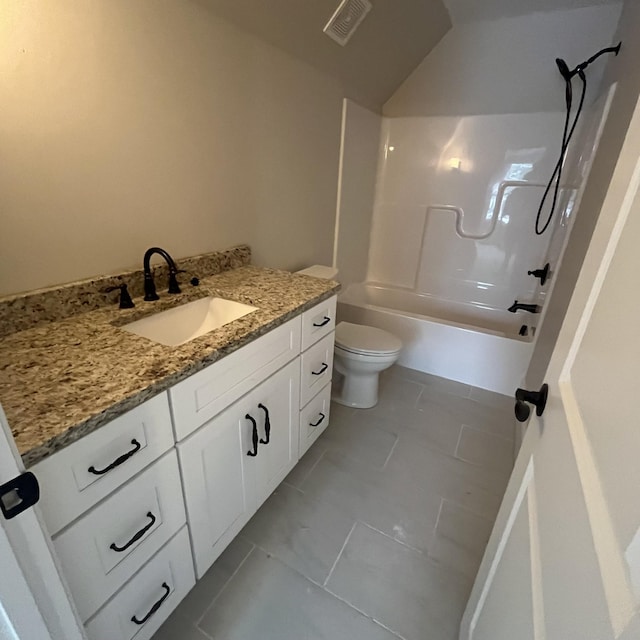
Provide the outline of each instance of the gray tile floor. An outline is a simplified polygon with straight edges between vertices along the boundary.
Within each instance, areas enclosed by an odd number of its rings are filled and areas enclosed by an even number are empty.
[[[512,467],[513,437],[512,399],[395,366],[382,375],[379,404],[371,410],[353,410],[333,403],[330,426],[153,638],[159,640],[457,640],[459,623]]]

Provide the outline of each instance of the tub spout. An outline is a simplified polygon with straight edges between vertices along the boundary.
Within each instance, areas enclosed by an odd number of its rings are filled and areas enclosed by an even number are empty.
[[[514,313],[520,310],[526,311],[532,313],[540,313],[540,307],[535,304],[531,304],[519,303],[516,299],[513,304],[508,309],[509,312]]]

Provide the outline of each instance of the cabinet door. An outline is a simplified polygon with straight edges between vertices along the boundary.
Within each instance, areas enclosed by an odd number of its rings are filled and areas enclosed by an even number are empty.
[[[255,484],[252,471],[246,467],[247,461],[255,459],[246,455],[252,449],[250,429],[245,418],[246,410],[244,402],[239,401],[211,420],[195,433],[177,446],[183,480],[186,506],[193,546],[197,577],[201,577],[227,546],[256,510]]]
[[[297,462],[299,457],[299,431],[298,427],[300,367],[298,358],[256,388],[246,399],[247,413],[255,419],[258,426],[259,440],[257,456],[248,460],[248,474],[254,477],[256,485],[255,490],[258,507],[262,504],[289,472]],[[267,439],[267,424],[270,428]]]

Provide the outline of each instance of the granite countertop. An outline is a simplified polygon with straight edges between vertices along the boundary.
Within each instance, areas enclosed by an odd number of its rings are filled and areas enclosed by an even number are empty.
[[[120,310],[116,305],[92,311],[11,334],[0,340],[0,399],[24,464],[28,467],[79,439],[115,418],[309,308],[337,293],[339,283],[275,270],[245,266],[202,279],[200,287],[184,287],[184,293],[170,296],[160,292],[160,301],[148,302],[136,297],[134,309]],[[164,346],[120,329],[123,324],[208,295],[223,297],[255,306],[259,310],[178,347]]]

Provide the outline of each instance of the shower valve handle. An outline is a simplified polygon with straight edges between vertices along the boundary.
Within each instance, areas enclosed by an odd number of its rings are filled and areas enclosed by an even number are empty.
[[[539,278],[541,286],[545,284],[549,277],[550,268],[550,264],[547,262],[543,268],[539,269],[532,270],[527,272],[527,274],[536,278]]]

